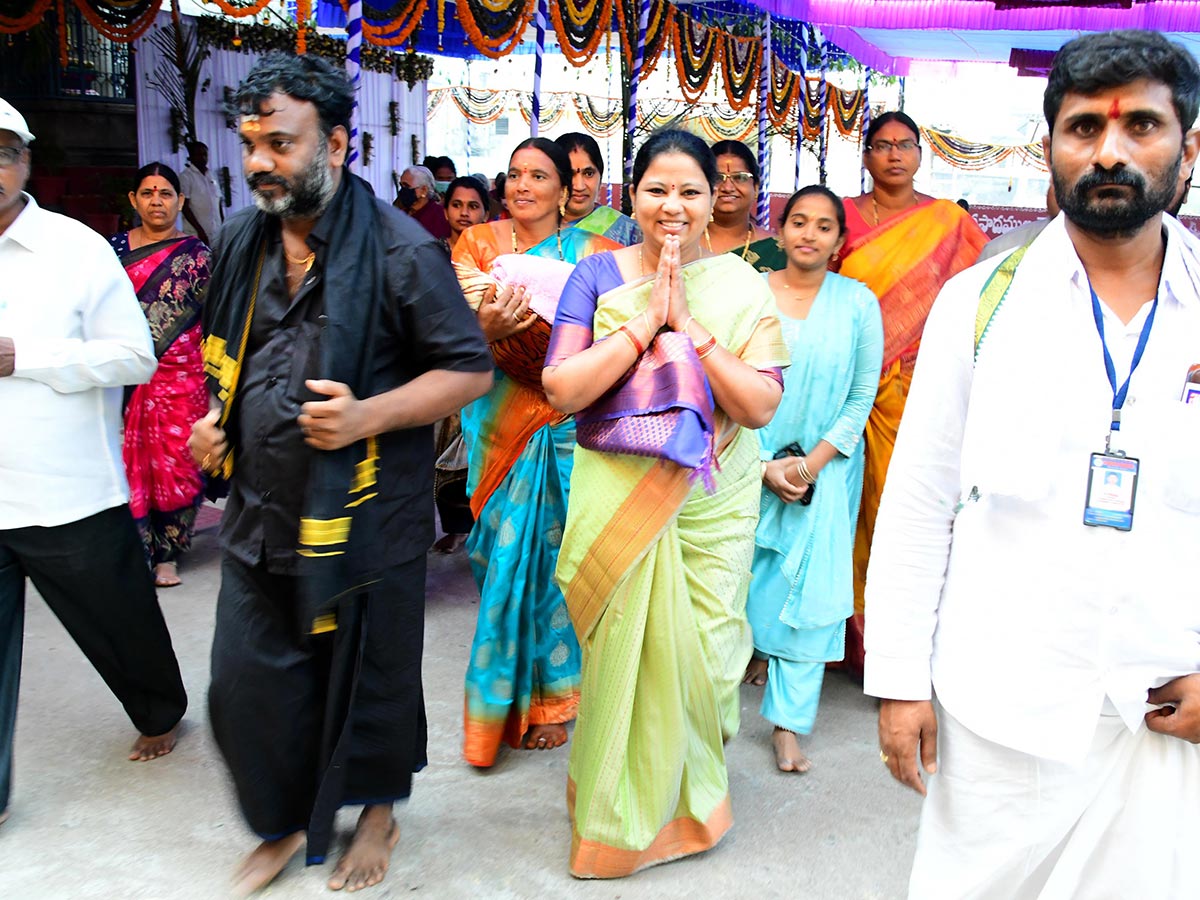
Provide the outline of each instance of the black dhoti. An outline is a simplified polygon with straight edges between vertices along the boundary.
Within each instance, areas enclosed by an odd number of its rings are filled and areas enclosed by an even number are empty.
[[[224,556],[212,655],[209,707],[214,736],[232,774],[241,808],[251,828],[266,841],[302,830],[308,831],[308,862],[321,863],[328,851],[335,812],[342,805],[389,803],[410,796],[413,773],[425,767],[427,731],[421,680],[425,578],[425,557],[389,568],[369,590],[343,597],[338,601],[336,631],[308,635],[294,576],[271,574],[261,565],[253,567]]]

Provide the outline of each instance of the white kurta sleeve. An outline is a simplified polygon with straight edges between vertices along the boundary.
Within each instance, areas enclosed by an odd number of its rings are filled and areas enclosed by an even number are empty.
[[[874,533],[866,586],[867,601],[864,693],[890,699],[923,700],[931,698],[930,658],[938,608],[949,556],[953,523],[959,498],[961,447],[973,371],[974,318],[978,302],[977,278],[959,276],[947,283],[933,307],[926,323],[914,376],[889,469]]]
[[[78,306],[79,319],[75,333],[60,337],[14,337],[15,363],[13,376],[39,381],[62,393],[71,393],[95,388],[144,383],[151,378],[157,366],[148,325],[130,280],[116,256],[103,241],[87,246],[77,259],[62,264],[78,266],[85,275],[78,280],[83,297]]]

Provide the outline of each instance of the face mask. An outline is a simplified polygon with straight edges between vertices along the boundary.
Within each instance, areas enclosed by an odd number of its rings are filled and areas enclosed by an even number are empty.
[[[414,188],[403,185],[401,185],[398,194],[398,202],[401,207],[405,209],[411,208],[417,202],[417,195]]]
[[[449,188],[451,181],[435,181],[434,186],[437,193],[444,196]]]

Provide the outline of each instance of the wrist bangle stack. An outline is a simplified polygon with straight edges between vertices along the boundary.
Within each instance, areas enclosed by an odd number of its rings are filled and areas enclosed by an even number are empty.
[[[716,349],[717,341],[715,336],[710,335],[709,339],[701,344],[695,347],[698,358],[702,360]]]
[[[812,485],[816,483],[816,478],[812,473],[808,466],[806,457],[799,457],[796,466],[797,471],[802,480],[807,484]]]
[[[638,340],[635,334],[625,324],[618,328],[619,333],[623,334],[630,343],[638,357],[642,355],[645,349]]]

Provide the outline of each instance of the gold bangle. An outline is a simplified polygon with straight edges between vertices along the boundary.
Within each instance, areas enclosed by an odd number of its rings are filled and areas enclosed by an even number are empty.
[[[760,467],[761,465],[760,474],[760,478],[765,481],[765,476],[767,471],[768,465],[766,461],[760,461]]]

